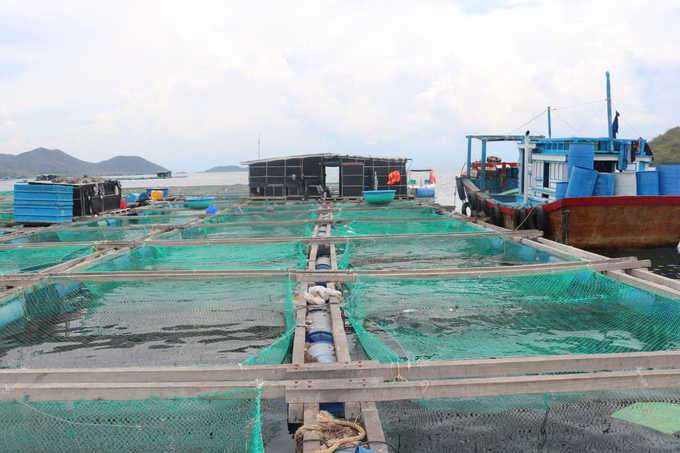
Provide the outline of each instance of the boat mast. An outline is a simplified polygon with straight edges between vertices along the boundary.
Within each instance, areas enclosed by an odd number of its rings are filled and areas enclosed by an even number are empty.
[[[552,137],[551,130],[551,109],[549,105],[547,108],[548,130],[548,134],[550,139]]]
[[[609,152],[613,152],[613,140],[612,119],[611,98],[610,79],[610,75],[608,71],[606,73],[606,99],[607,103],[608,123]]]

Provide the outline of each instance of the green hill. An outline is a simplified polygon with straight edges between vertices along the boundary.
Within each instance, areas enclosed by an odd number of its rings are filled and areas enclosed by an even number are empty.
[[[85,162],[57,149],[53,150],[39,148],[18,155],[0,154],[0,176],[34,176],[40,174],[55,174],[65,176],[101,175],[140,174],[151,174],[167,169],[137,156],[119,156],[97,163]]]
[[[653,139],[649,144],[651,147],[654,154],[654,165],[675,164],[680,164],[680,126],[668,130],[667,132]]]

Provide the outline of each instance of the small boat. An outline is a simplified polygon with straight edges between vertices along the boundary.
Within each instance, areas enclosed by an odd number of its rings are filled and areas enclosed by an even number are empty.
[[[435,198],[436,179],[432,170],[433,169],[413,169],[408,171],[409,178],[408,179],[408,193],[410,197],[421,198]]]
[[[540,229],[546,238],[583,249],[600,250],[675,247],[680,239],[680,166],[671,165],[650,169],[654,155],[646,140],[616,138],[619,113],[612,122],[609,73],[607,73],[607,102],[609,132],[607,137],[582,137],[552,138],[550,119],[551,110],[548,106],[548,137],[541,135],[531,136],[528,130],[525,135],[468,135],[468,166],[456,181],[458,196],[464,201],[463,214],[479,216],[498,226],[510,229]],[[517,163],[504,163],[499,159],[486,157],[487,143],[517,142],[520,157]],[[481,142],[482,160],[472,163],[471,147],[473,139]]]

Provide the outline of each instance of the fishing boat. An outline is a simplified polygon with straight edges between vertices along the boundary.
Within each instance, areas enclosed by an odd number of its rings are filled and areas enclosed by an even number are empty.
[[[644,138],[627,139],[617,138],[619,113],[612,119],[610,77],[607,72],[607,88],[608,136],[553,138],[551,131],[551,108],[547,109],[548,137],[526,133],[522,135],[468,135],[467,167],[457,182],[457,193],[464,202],[463,213],[486,218],[488,222],[509,229],[540,229],[548,239],[583,249],[597,250],[658,248],[676,246],[680,239],[680,165],[670,165],[651,168],[654,153]],[[519,150],[518,163],[506,163],[486,157],[487,143],[516,142]],[[472,162],[472,140],[481,141],[481,161]]]

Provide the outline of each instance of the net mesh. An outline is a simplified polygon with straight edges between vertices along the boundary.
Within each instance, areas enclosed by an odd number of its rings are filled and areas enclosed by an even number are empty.
[[[680,388],[667,389],[646,389],[492,397],[386,402],[377,403],[386,441],[403,452],[445,451],[466,452],[492,451],[535,452],[618,452],[623,451],[668,452],[680,450],[680,437],[611,416],[618,411],[635,404],[643,403],[650,416],[659,419],[677,417],[677,406],[680,402]]]
[[[33,273],[77,258],[91,254],[95,251],[94,245],[74,245],[70,246],[42,247],[18,247],[4,250],[0,250],[0,273],[15,272]]]
[[[33,368],[73,368],[147,366],[175,366],[244,364],[277,364],[282,362],[288,350],[295,323],[292,302],[292,286],[287,277],[234,277],[208,280],[173,279],[125,281],[80,281],[52,278],[0,303],[0,368],[24,367]]]
[[[275,237],[310,237],[313,232],[313,226],[309,224],[304,224],[277,225],[240,225],[236,224],[223,226],[201,227],[194,227],[184,230],[165,233],[153,238],[160,240],[186,240],[219,239],[254,238]]]
[[[233,206],[233,213],[243,212],[247,213],[254,212],[266,212],[266,208],[270,208],[274,210],[273,212],[284,211],[308,211],[312,210],[319,209],[320,206],[316,204],[288,204],[280,205],[268,204],[256,205],[250,204],[252,205],[238,206]]]
[[[157,451],[244,452],[259,453],[264,451],[261,432],[260,389],[246,389],[233,392],[218,393],[190,398],[150,398],[142,400],[112,401],[32,402],[17,400],[0,404],[0,445],[4,445],[4,452],[109,452],[132,451],[136,452]]]
[[[249,269],[287,269],[291,270],[304,269],[307,263],[307,258],[304,254],[304,246],[298,242],[289,242],[276,244],[258,245],[201,245],[188,247],[176,246],[159,246],[147,245],[128,251],[102,257],[90,267],[84,272],[137,271],[182,270],[226,270]]]
[[[432,207],[426,208],[400,209],[383,209],[361,210],[343,210],[333,213],[334,219],[342,220],[381,219],[386,219],[437,218],[449,218],[449,216],[438,214]]]
[[[254,212],[242,214],[218,214],[202,220],[206,224],[215,223],[230,223],[253,222],[287,221],[299,221],[312,220],[308,211],[288,211],[278,212]]]
[[[65,231],[51,228],[41,230],[27,235],[6,241],[4,242],[13,244],[28,243],[55,242],[84,242],[107,241],[121,241],[134,240],[147,235],[147,230],[143,228],[85,228],[69,231]]]
[[[421,269],[483,267],[552,263],[579,260],[572,256],[554,254],[516,243],[498,235],[487,237],[454,238],[443,236],[427,236],[406,239],[392,238],[360,240],[350,240],[338,258],[338,264],[341,269],[372,270],[399,269]]]
[[[463,232],[477,232],[481,230],[471,226],[464,222],[452,219],[444,220],[419,221],[397,222],[388,222],[356,221],[346,224],[336,225],[332,232],[332,236],[360,236],[383,235],[422,234],[452,233]]]
[[[105,227],[128,226],[142,225],[159,224],[165,224],[169,225],[176,224],[183,224],[193,220],[188,215],[180,216],[148,216],[132,216],[108,218],[100,219],[92,221],[69,224],[68,227]]]
[[[576,270],[543,274],[434,278],[415,280],[360,276],[352,289],[346,312],[369,358],[385,363],[401,361],[412,362],[497,357],[573,354],[613,353],[670,350],[677,349],[680,344],[680,305],[678,301],[625,284],[583,267]]]

